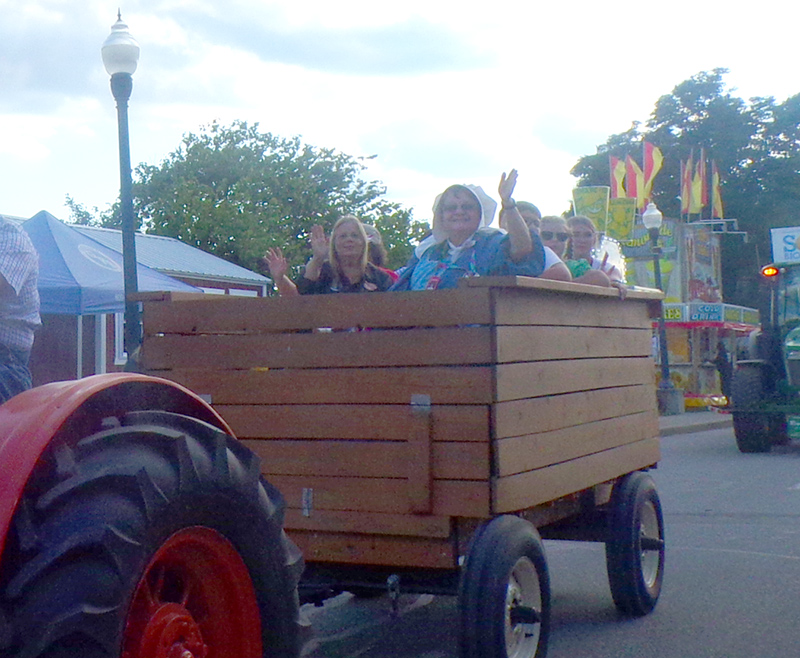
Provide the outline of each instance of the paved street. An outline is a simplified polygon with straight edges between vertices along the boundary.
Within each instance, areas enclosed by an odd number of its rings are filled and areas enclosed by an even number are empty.
[[[800,642],[800,462],[800,444],[777,448],[767,455],[742,455],[737,451],[729,424],[720,429],[670,434],[662,442],[663,458],[655,477],[665,511],[667,554],[665,585],[659,605],[651,616],[634,620],[618,617],[608,592],[602,544],[546,542],[553,592],[553,624],[549,654],[551,658],[590,656],[597,658],[645,656],[649,658],[750,658],[754,656],[795,656]],[[310,658],[401,657],[448,658],[456,656],[456,601],[453,597],[402,596],[400,615],[392,618],[387,597],[364,601],[345,594],[312,612],[316,636],[305,652]]]

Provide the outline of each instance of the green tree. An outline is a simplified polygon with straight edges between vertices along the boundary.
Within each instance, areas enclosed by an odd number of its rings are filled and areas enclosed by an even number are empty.
[[[271,247],[281,247],[294,267],[298,268],[309,257],[308,238],[312,225],[319,223],[329,230],[339,216],[350,213],[377,227],[381,232],[390,256],[390,267],[400,267],[411,254],[412,244],[427,230],[427,224],[412,220],[410,211],[384,199],[385,187],[377,181],[367,181],[360,178],[366,168],[365,159],[353,157],[331,149],[314,147],[301,142],[299,138],[285,139],[258,130],[258,126],[238,121],[229,126],[213,123],[199,132],[185,135],[181,145],[158,166],[142,164],[137,167],[134,194],[137,215],[147,232],[173,237],[250,269],[257,269],[266,250]]]
[[[579,179],[578,185],[607,185],[609,178],[609,156],[624,157],[630,153],[641,163],[642,142],[646,140],[659,147],[664,155],[663,168],[654,181],[653,198],[666,216],[680,216],[680,163],[694,153],[696,159],[701,149],[717,163],[722,178],[721,189],[726,218],[738,218],[740,229],[748,232],[752,245],[757,245],[762,262],[770,256],[768,228],[798,224],[796,209],[800,200],[800,94],[780,103],[771,97],[739,98],[727,89],[723,79],[728,70],[719,68],[708,72],[702,72],[679,84],[670,93],[659,98],[646,125],[635,124],[626,132],[612,136],[591,155],[581,157],[571,172]],[[723,282],[728,300],[734,301],[736,279],[753,278],[757,263],[740,255],[747,251],[737,248],[738,268],[729,268],[729,282]],[[747,301],[738,297],[739,304]]]

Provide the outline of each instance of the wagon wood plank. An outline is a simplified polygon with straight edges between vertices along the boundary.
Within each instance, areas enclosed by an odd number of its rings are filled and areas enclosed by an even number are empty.
[[[366,478],[270,475],[269,479],[283,494],[290,508],[302,509],[303,488],[313,490],[313,509],[407,514],[412,512],[406,478]],[[486,517],[489,512],[489,481],[465,481],[435,480],[432,489],[432,514],[440,516],[459,516]]]
[[[410,431],[411,411],[408,405],[218,405],[216,409],[229,424],[237,437],[257,439],[321,439],[407,441]],[[489,430],[489,406],[478,406],[438,405],[433,410],[433,441],[474,441],[487,442]]]
[[[650,357],[635,357],[631,358],[611,358],[534,362],[497,365],[497,400],[501,402],[509,400],[546,396],[574,392],[644,384],[655,386],[655,375]]]
[[[508,288],[494,290],[496,298],[495,321],[496,325],[543,325],[588,326],[610,328],[644,328],[649,326],[653,318],[657,317],[660,303],[657,299],[645,304],[606,298],[588,294],[568,295],[552,291],[543,291],[538,294],[531,294],[531,290]],[[584,288],[591,288],[594,293],[597,286],[580,286]],[[616,288],[611,295],[616,296]]]
[[[213,404],[379,404],[409,404],[412,394],[428,394],[433,404],[490,404],[493,400],[493,379],[491,366],[399,367],[395,368],[287,369],[238,371],[181,369],[160,373],[196,392],[209,396]]]
[[[587,488],[593,485],[657,463],[660,457],[659,438],[655,437],[601,452],[584,456],[577,459],[536,470],[496,479],[493,489],[492,513],[499,514],[522,510]]]
[[[639,413],[587,423],[572,427],[499,440],[495,446],[495,460],[498,476],[502,477],[533,470],[561,462],[568,461],[593,452],[599,452],[659,435],[657,415],[654,410]]]
[[[500,276],[477,277],[461,279],[458,283],[460,288],[484,288],[489,287],[503,293],[508,289],[534,289],[540,291],[546,291],[561,296],[571,295],[582,299],[590,296],[601,297],[610,297],[619,301],[619,292],[615,289],[571,282],[564,282],[525,276],[504,275]],[[658,301],[664,298],[661,290],[651,288],[636,287],[628,289],[626,298],[629,300]]]
[[[317,532],[295,530],[289,532],[289,536],[301,550],[307,562],[321,562],[412,567],[417,568],[454,568],[456,564],[452,543],[448,539],[425,538]]]
[[[479,290],[459,290],[429,291],[354,296],[316,295],[291,298],[250,298],[229,296],[164,302],[144,302],[144,329],[146,337],[161,333],[191,334],[204,333],[269,333],[320,328],[381,327],[449,326],[492,323],[489,289]]]
[[[589,391],[584,391],[557,396],[501,402],[494,405],[495,438],[499,439],[509,437],[529,434],[533,431],[543,432],[633,413],[656,410],[655,391],[653,385],[637,385]]]
[[[143,350],[143,366],[149,371],[189,368],[214,369],[292,368],[406,366],[465,364],[487,364],[492,360],[490,327],[445,328],[318,333],[238,335],[197,335],[185,336],[170,334],[150,337]]]
[[[640,329],[615,328],[612,332],[592,327],[540,326],[497,326],[497,362],[504,363],[512,362],[615,357],[649,357],[652,352],[652,332],[650,328]]]
[[[287,530],[300,530],[326,532],[339,532],[363,534],[398,535],[425,537],[448,538],[451,532],[451,521],[449,516],[441,516],[406,514],[388,514],[331,510],[318,510],[310,517],[303,515],[301,510],[287,509],[285,515],[285,526]]]
[[[375,441],[325,441],[243,440],[246,446],[262,458],[262,472],[270,477],[274,475],[316,475],[338,477],[353,477],[388,478],[402,476],[402,468],[409,468],[408,477],[416,476],[420,458],[410,443]],[[489,480],[489,445],[486,441],[469,443],[434,442],[430,448],[431,478],[441,480]]]

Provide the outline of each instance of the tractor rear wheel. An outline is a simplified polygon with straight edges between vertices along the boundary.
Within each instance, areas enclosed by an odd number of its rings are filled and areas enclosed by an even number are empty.
[[[771,436],[776,423],[774,415],[764,413],[760,408],[768,397],[765,388],[761,369],[752,367],[741,367],[734,374],[732,385],[733,413],[734,433],[738,449],[743,453],[756,453],[767,452],[771,449],[772,440]],[[752,409],[755,411],[738,411]]]
[[[194,418],[162,412],[137,412],[105,421],[107,428],[79,441],[54,440],[29,481],[15,516],[2,558],[1,601],[6,628],[0,628],[0,645],[8,656],[60,658],[165,658],[173,656],[206,656],[210,658],[259,658],[263,655],[291,658],[298,654],[298,604],[296,587],[303,561],[282,530],[282,498],[260,475],[258,459],[230,436]]]

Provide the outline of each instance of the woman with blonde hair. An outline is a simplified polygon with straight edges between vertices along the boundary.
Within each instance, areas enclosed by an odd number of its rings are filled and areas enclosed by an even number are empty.
[[[270,249],[266,257],[272,276],[281,295],[370,292],[385,291],[392,285],[392,278],[369,262],[368,239],[362,223],[354,215],[345,215],[336,221],[329,240],[322,226],[312,226],[311,239],[312,256],[306,265],[302,276],[295,285],[286,275],[288,264],[279,249]]]
[[[594,251],[598,243],[599,235],[593,221],[588,217],[581,215],[577,215],[567,219],[567,225],[570,233],[569,248],[570,259],[567,264],[573,274],[573,279],[577,281],[584,278],[582,282],[615,287],[623,297],[626,290],[623,273],[614,265],[608,262],[607,253],[601,260],[595,256]]]

